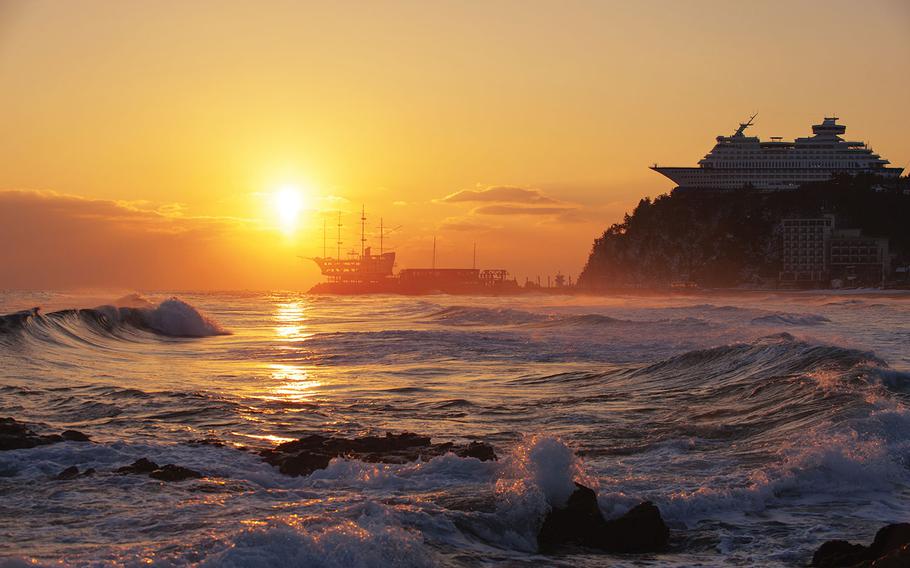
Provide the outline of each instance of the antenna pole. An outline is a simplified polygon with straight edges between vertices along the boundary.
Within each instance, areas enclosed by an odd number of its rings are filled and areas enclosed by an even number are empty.
[[[323,217],[323,234],[324,232],[323,239],[323,258],[327,257],[326,256],[327,233],[327,226],[325,217]]]
[[[384,250],[383,245],[384,237],[383,218],[381,218],[380,221],[380,256],[383,254]]]

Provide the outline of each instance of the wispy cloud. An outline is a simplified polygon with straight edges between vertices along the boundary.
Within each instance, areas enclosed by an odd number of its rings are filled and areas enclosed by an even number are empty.
[[[479,207],[473,210],[473,213],[484,215],[533,215],[546,216],[562,214],[575,209],[571,207],[536,207],[517,205],[488,205]]]
[[[446,203],[470,203],[474,202],[532,204],[539,205],[558,204],[557,200],[547,196],[537,189],[502,185],[504,186],[492,186],[485,188],[473,190],[462,190],[451,194],[439,200]]]
[[[451,217],[444,220],[439,226],[440,229],[445,230],[468,232],[484,232],[494,230],[498,228],[485,223],[479,222],[469,217]]]

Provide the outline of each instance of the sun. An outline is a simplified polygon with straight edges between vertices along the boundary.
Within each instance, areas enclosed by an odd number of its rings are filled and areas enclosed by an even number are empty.
[[[273,192],[272,197],[272,203],[278,224],[279,229],[286,234],[290,234],[296,231],[299,221],[300,215],[303,210],[305,205],[305,201],[303,193],[297,186],[289,185],[285,185]]]

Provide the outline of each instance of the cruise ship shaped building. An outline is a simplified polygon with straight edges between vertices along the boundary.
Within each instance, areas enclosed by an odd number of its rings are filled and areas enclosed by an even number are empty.
[[[874,174],[884,177],[897,178],[904,168],[888,167],[890,162],[877,155],[863,142],[847,141],[840,137],[845,134],[846,126],[837,123],[838,117],[825,117],[822,123],[812,126],[813,135],[790,142],[776,136],[764,142],[757,137],[745,135],[745,130],[753,124],[755,114],[745,123],[741,123],[732,136],[717,136],[714,148],[694,167],[662,167],[655,164],[652,168],[684,188],[729,189],[751,188],[769,190],[793,189],[807,182],[824,181],[839,173],[860,174]]]

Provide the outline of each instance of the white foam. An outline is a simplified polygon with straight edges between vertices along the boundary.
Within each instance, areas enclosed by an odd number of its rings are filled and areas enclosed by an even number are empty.
[[[505,528],[505,537],[514,548],[532,551],[536,550],[536,536],[546,514],[551,508],[564,506],[575,489],[575,480],[594,488],[597,484],[584,473],[581,462],[573,450],[557,438],[541,435],[532,435],[522,440],[504,460],[495,487],[497,499],[497,513]]]
[[[143,318],[148,327],[161,334],[177,337],[203,337],[217,335],[222,335],[227,333],[220,325],[189,304],[175,297],[173,297],[160,303],[156,308],[150,310],[142,309]]]
[[[402,528],[386,508],[374,503],[366,503],[354,511],[339,512],[335,521],[308,519],[291,519],[245,530],[233,537],[227,549],[209,556],[200,564],[200,568],[269,568],[277,566],[284,568],[385,568],[389,566],[412,567],[429,567],[439,565],[425,546],[419,533]],[[360,513],[354,519],[350,513]]]

